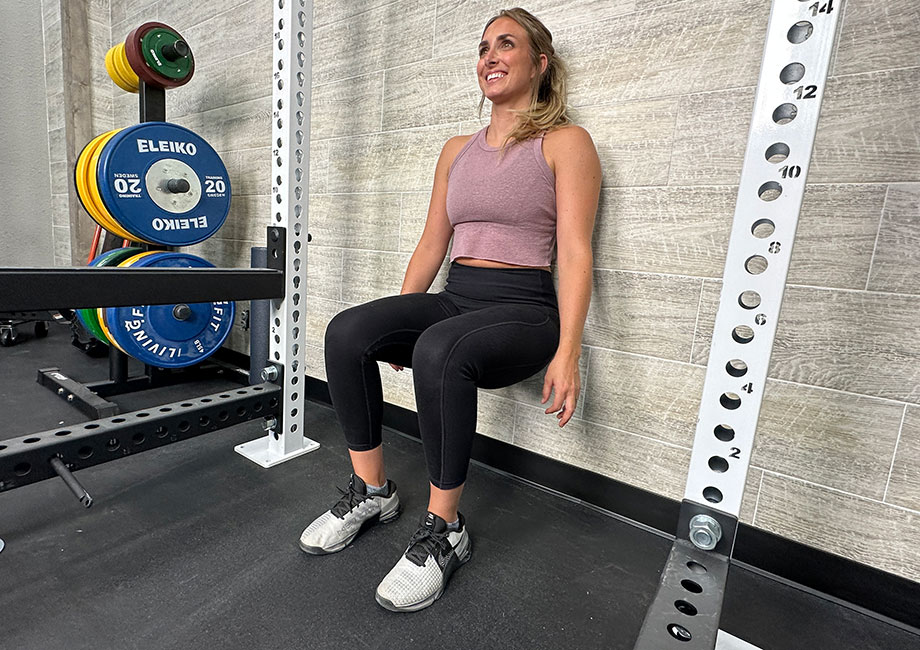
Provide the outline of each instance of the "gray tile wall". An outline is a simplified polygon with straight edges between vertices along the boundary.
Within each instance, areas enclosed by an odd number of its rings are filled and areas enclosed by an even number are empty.
[[[683,489],[769,6],[760,0],[534,1],[530,6],[549,26],[570,67],[573,114],[593,135],[602,161],[604,180],[595,238],[594,292],[584,336],[581,400],[575,420],[561,431],[540,407],[540,376],[508,389],[480,392],[479,429],[482,433],[677,499]],[[755,526],[920,581],[920,325],[920,117],[920,13],[913,0],[846,1],[808,185],[741,518]],[[375,0],[363,3],[316,0],[314,10],[311,197],[306,366],[309,374],[323,379],[323,331],[332,316],[351,305],[398,292],[409,256],[423,229],[434,163],[446,138],[478,129],[474,47],[492,5],[481,0]],[[271,14],[268,0],[186,3],[169,0],[110,0],[108,19],[114,41],[144,20],[161,20],[183,31],[197,54],[198,67],[192,84],[167,94],[171,118],[199,131],[222,152],[235,189],[232,215],[220,235],[195,248],[218,264],[248,265],[248,247],[259,244],[268,219]],[[116,127],[135,122],[136,100],[110,85],[93,99],[94,125],[104,123],[108,105]],[[412,376],[382,367],[386,400],[414,410]],[[52,143],[63,141],[56,116],[49,118]],[[872,538],[855,538],[852,530],[871,522]],[[245,336],[235,331],[231,345],[245,350]],[[49,57],[49,79],[60,73]]]

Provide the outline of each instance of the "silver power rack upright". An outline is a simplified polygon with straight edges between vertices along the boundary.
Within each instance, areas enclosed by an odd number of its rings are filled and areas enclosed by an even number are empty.
[[[716,644],[723,596],[753,443],[820,111],[839,13],[839,0],[773,0],[725,266],[684,499],[681,505],[676,538],[635,646],[636,650],[711,650]]]

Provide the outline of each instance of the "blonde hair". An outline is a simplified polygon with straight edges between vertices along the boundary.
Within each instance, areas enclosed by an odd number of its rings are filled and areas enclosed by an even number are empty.
[[[531,61],[539,73],[541,54],[547,56],[547,66],[544,72],[535,76],[533,81],[530,108],[518,112],[520,118],[517,125],[508,136],[505,145],[514,142],[520,142],[571,123],[567,113],[567,70],[562,60],[556,55],[552,42],[552,35],[542,22],[525,9],[518,7],[510,9],[502,10],[486,23],[483,34],[494,21],[503,17],[511,18],[522,27],[529,37]],[[481,114],[485,99],[483,92],[479,105],[479,116]]]

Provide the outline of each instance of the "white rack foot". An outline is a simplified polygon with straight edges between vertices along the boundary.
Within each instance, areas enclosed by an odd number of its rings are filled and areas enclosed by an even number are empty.
[[[283,454],[279,454],[270,450],[270,435],[237,445],[233,450],[264,468],[269,468],[318,449],[321,444],[304,436],[302,448]]]

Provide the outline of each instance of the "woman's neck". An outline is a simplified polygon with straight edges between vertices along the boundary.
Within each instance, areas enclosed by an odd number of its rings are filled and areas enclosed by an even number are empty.
[[[493,146],[501,146],[517,125],[519,120],[519,112],[528,108],[527,106],[521,108],[513,107],[506,105],[493,105],[491,111],[491,118],[487,133],[487,143]]]

